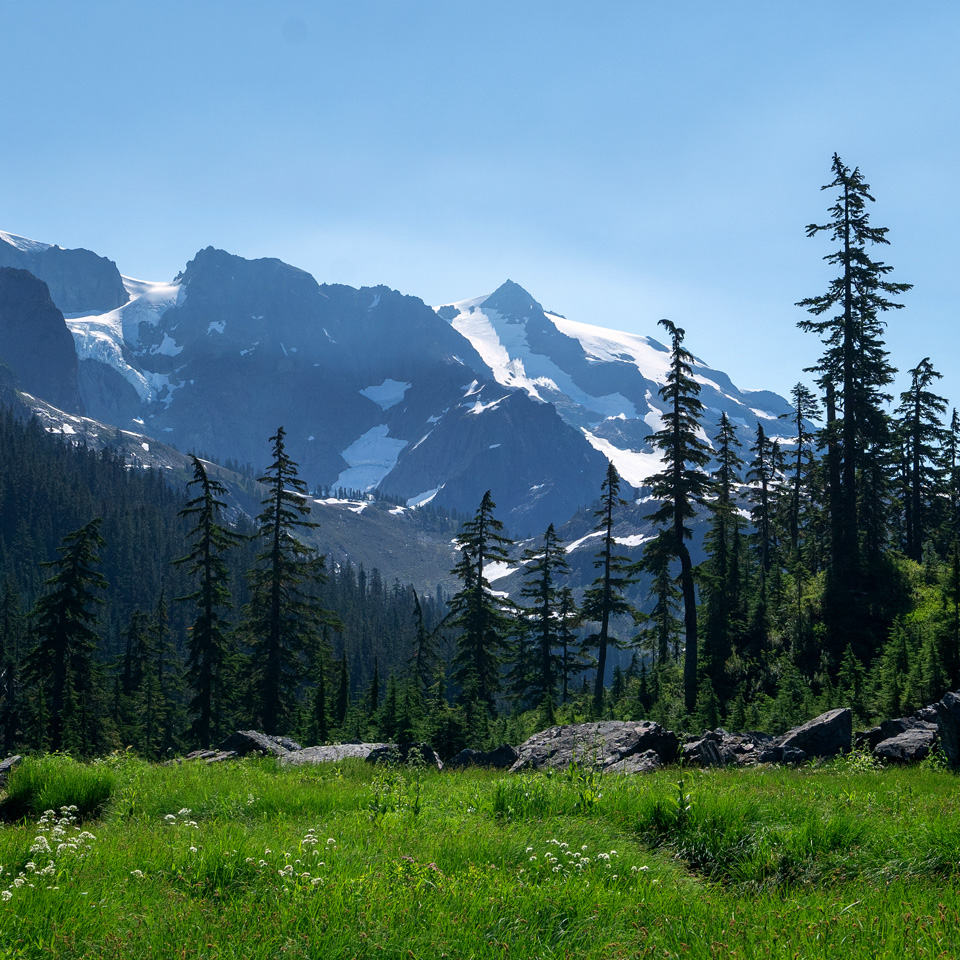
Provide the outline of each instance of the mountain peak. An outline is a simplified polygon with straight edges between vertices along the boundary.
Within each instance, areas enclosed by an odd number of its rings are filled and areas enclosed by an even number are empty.
[[[509,279],[483,301],[482,306],[487,309],[492,309],[508,320],[518,321],[528,320],[535,316],[542,316],[544,308],[526,290],[516,283]]]

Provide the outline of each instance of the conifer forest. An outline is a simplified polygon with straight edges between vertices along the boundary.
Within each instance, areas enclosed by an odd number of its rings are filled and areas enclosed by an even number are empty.
[[[683,731],[716,727],[777,733],[829,707],[851,706],[858,721],[905,715],[960,686],[960,415],[939,392],[935,357],[890,357],[883,338],[910,288],[887,261],[888,231],[872,221],[874,198],[861,171],[833,156],[822,221],[806,226],[810,255],[829,264],[834,278],[797,302],[798,325],[823,346],[814,368],[796,371],[788,444],[730,421],[707,422],[684,330],[668,319],[659,321],[669,349],[669,373],[660,394],[667,413],[651,441],[662,465],[645,490],[633,491],[610,463],[593,505],[594,580],[581,589],[571,587],[566,547],[553,523],[537,538],[516,544],[497,515],[496,488],[485,494],[471,517],[445,519],[457,544],[453,591],[383,579],[378,570],[333,563],[306,545],[303,535],[315,525],[305,484],[286,449],[284,425],[264,441],[264,468],[256,472],[261,512],[245,519],[226,509],[226,488],[196,455],[187,489],[173,489],[157,471],[129,470],[119,455],[78,445],[0,409],[0,736],[5,751],[50,750],[90,757],[129,747],[152,760],[215,744],[235,729],[251,727],[313,743],[354,740],[430,742],[442,756],[522,738],[553,723],[649,718]],[[645,503],[653,530],[639,558],[624,556],[614,530],[628,499]],[[491,587],[489,569],[504,562],[520,569],[523,585],[509,596]]]

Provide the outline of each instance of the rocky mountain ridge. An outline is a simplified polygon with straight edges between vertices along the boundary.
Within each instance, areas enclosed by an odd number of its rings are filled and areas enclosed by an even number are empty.
[[[562,524],[597,496],[608,457],[629,485],[640,488],[660,463],[648,440],[662,420],[658,391],[666,372],[667,349],[654,339],[575,322],[545,310],[520,286],[509,280],[491,295],[436,308],[386,287],[356,288],[317,282],[310,274],[275,259],[247,260],[213,248],[202,249],[172,282],[157,283],[120,278],[123,292],[95,303],[92,293],[117,267],[87,251],[68,251],[3,234],[7,255],[40,268],[52,249],[69,268],[72,286],[51,288],[72,311],[62,307],[75,345],[79,402],[59,406],[125,430],[155,437],[182,450],[202,450],[216,459],[262,464],[268,438],[281,423],[287,429],[288,447],[309,486],[325,491],[385,492],[413,506],[427,502],[471,514],[487,488],[493,491],[501,517],[515,534],[534,537],[550,523]],[[771,393],[739,391],[728,378],[698,361],[694,369],[708,410],[703,429],[709,437],[722,410],[749,431],[760,421],[769,435],[788,436],[789,426],[776,418],[788,409],[785,401]],[[70,380],[65,359],[49,365]],[[0,314],[0,333],[11,324]],[[89,276],[89,290],[76,278]]]

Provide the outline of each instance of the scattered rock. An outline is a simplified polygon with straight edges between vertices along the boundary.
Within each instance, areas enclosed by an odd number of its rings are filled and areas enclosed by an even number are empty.
[[[880,743],[897,737],[915,729],[920,730],[931,728],[936,729],[935,712],[934,721],[919,720],[917,716],[886,720],[879,725],[857,734],[854,741],[854,746],[859,749],[874,751]]]
[[[406,742],[398,744],[385,744],[371,750],[365,760],[370,763],[419,764],[433,766],[439,770],[443,770],[443,764],[439,757],[430,745],[423,743]]]
[[[873,755],[878,759],[900,763],[909,763],[921,761],[931,752],[937,740],[937,729],[936,725],[916,720],[914,725],[893,736],[878,743],[873,749]]]
[[[346,759],[360,759],[365,760],[373,750],[384,747],[389,745],[382,743],[360,743],[337,744],[322,746],[312,746],[289,752],[281,758],[281,763],[294,765],[317,764],[342,761]]]
[[[937,722],[941,748],[946,756],[948,763],[953,767],[960,767],[960,694],[953,692],[948,692],[935,706],[937,714]]]
[[[784,745],[774,742],[763,744],[755,754],[755,763],[786,764],[799,764],[805,762],[809,757],[804,750],[794,747]]]
[[[832,758],[850,750],[852,738],[852,712],[848,707],[829,711],[788,732],[776,741],[779,746],[803,751],[809,757]]]
[[[518,753],[513,747],[507,744],[503,744],[491,751],[483,751],[466,748],[446,763],[447,769],[460,769],[472,766],[476,766],[497,769],[510,769],[518,758]]]
[[[604,771],[611,771],[633,756],[653,751],[661,763],[671,763],[676,759],[679,745],[676,734],[651,721],[605,721],[577,725],[555,726],[533,736],[517,749],[518,759],[510,769],[514,772],[542,769],[547,767],[562,768],[575,764],[595,766]]]

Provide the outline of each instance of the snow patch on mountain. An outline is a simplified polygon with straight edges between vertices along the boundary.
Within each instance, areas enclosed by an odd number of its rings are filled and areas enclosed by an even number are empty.
[[[407,506],[411,508],[416,508],[425,505],[434,499],[443,487],[442,483],[440,486],[431,489],[423,492],[407,500]]]
[[[343,451],[341,455],[349,466],[347,470],[342,472],[333,484],[334,488],[341,487],[366,491],[374,489],[396,465],[400,452],[407,446],[407,441],[388,437],[388,425],[379,425],[370,429]]]
[[[662,457],[656,453],[622,449],[605,439],[596,436],[588,430],[583,429],[583,434],[591,445],[610,460],[623,480],[636,488],[645,485],[649,478],[661,470],[663,465]]]
[[[4,231],[0,231],[0,239],[10,244],[23,252],[35,253],[50,249],[52,245],[22,237]]]
[[[168,310],[182,303],[185,298],[185,290],[177,283],[158,283],[123,277],[123,283],[131,299],[121,307],[101,314],[65,314],[65,321],[74,339],[78,360],[91,359],[111,367],[133,386],[142,401],[164,399],[168,404],[173,388],[167,375],[159,376],[137,370],[127,360],[126,349],[136,350],[141,346],[140,331],[141,323],[154,327]],[[163,342],[149,351],[175,357],[182,349],[166,334]]]
[[[631,417],[638,416],[634,405],[618,393],[602,396],[591,395],[579,387],[568,373],[547,357],[533,352],[528,343],[525,324],[504,317],[494,309],[482,307],[490,295],[458,302],[446,307],[458,311],[449,323],[460,333],[469,340],[502,385],[525,390],[532,397],[547,402],[555,400],[557,394],[564,394],[577,404],[603,417],[615,415],[622,412]],[[548,320],[555,321],[555,316],[547,314]]]
[[[407,390],[411,389],[412,383],[402,382],[386,378],[381,384],[367,387],[358,391],[364,396],[376,403],[384,410],[390,409],[398,404],[403,400]]]

